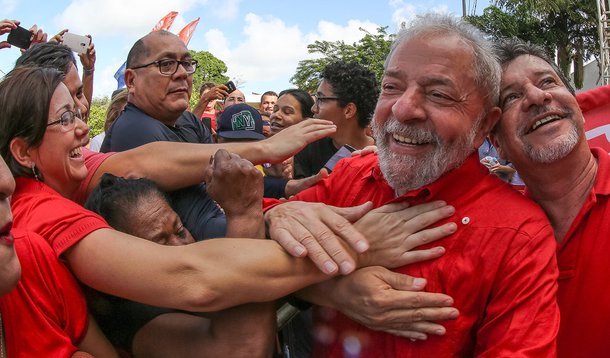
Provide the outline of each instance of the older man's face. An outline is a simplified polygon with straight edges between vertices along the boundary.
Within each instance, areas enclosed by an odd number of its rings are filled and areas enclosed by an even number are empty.
[[[224,105],[224,110],[232,105],[245,102],[245,97],[243,93],[239,90],[234,90],[236,91],[231,92],[225,100]]]
[[[472,69],[473,57],[470,47],[457,37],[444,35],[430,35],[403,42],[394,52],[388,64],[382,83],[382,88],[373,120],[373,132],[379,148],[379,162],[385,177],[393,188],[400,192],[411,190],[433,182],[446,172],[459,166],[482,142],[486,134],[479,130],[483,121],[496,120],[499,111],[495,109],[486,114],[483,95],[475,83],[474,73]]]
[[[179,65],[177,71],[172,75],[165,75],[161,74],[157,65],[151,65],[146,67],[130,71],[135,71],[133,86],[130,87],[130,100],[148,115],[164,122],[174,121],[188,108],[192,87],[192,75],[187,74],[183,66]],[[185,61],[193,60],[183,42],[177,36],[152,34],[145,38],[145,43],[149,49],[149,54],[140,59],[136,65],[143,65],[157,60],[170,59]]]
[[[580,140],[584,141],[584,119],[575,98],[564,85],[558,75],[549,64],[535,56],[523,55],[516,58],[504,66],[501,84],[500,103],[503,113],[494,137],[501,155],[514,162],[517,167],[529,164],[549,163],[563,158],[574,149]]]

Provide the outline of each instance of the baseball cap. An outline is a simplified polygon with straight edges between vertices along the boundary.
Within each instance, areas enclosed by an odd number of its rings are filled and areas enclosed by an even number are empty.
[[[227,139],[246,139],[261,140],[267,138],[262,134],[263,120],[258,110],[244,103],[240,103],[231,106],[227,108],[220,114],[217,125],[217,135]]]

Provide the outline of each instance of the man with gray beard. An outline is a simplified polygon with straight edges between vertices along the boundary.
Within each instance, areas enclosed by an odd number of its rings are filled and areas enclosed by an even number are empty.
[[[379,149],[378,154],[352,158],[339,162],[331,176],[314,187],[297,195],[292,202],[278,205],[268,210],[266,218],[271,227],[288,216],[281,214],[300,206],[305,211],[309,202],[321,202],[339,207],[354,206],[371,201],[375,208],[389,203],[414,205],[441,199],[456,209],[454,215],[435,224],[452,225],[453,234],[439,241],[444,247],[444,255],[433,260],[416,262],[391,271],[381,267],[367,268],[299,292],[299,298],[330,308],[317,308],[314,357],[385,357],[554,356],[559,314],[555,298],[557,273],[552,228],[540,208],[504,183],[480,164],[476,150],[498,120],[500,109],[495,105],[499,91],[500,69],[490,44],[477,29],[452,16],[426,15],[398,34],[386,61],[380,95],[373,120],[373,130]],[[409,293],[400,280],[405,275],[423,278],[427,293],[421,291],[415,303],[428,301],[437,291],[448,295],[453,299],[436,302],[438,308],[416,310],[405,322],[409,304],[400,305],[371,321],[364,317],[370,306],[377,306],[399,297],[396,292]],[[414,335],[405,331],[420,331],[427,335]],[[308,239],[306,235],[296,233],[294,237]]]

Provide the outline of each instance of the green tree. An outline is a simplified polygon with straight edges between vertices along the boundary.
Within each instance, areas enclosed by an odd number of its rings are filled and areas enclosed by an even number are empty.
[[[197,69],[193,76],[193,89],[190,101],[191,108],[194,107],[199,99],[199,87],[205,82],[213,82],[217,84],[226,83],[229,79],[225,74],[227,70],[226,64],[221,60],[217,58],[208,51],[197,51],[189,50],[190,53],[193,58],[198,61]]]
[[[109,97],[104,97],[100,98],[93,98],[89,111],[89,118],[87,122],[90,130],[90,138],[92,138],[96,135],[104,131],[104,126],[106,115],[107,108],[110,102]]]
[[[340,60],[357,62],[367,67],[376,74],[379,83],[383,74],[383,64],[388,53],[393,39],[395,35],[391,34],[387,35],[387,27],[379,27],[376,34],[368,32],[361,28],[360,30],[364,32],[364,36],[358,42],[351,44],[347,44],[343,41],[316,41],[308,46],[308,53],[318,53],[323,55],[319,58],[300,61],[294,74],[289,81],[299,88],[309,92],[315,92],[319,83],[319,74],[329,63]]]
[[[585,59],[592,58],[599,58],[597,23],[597,9],[595,1],[589,0],[495,0],[492,5],[486,8],[481,16],[468,16],[467,20],[496,39],[508,37],[517,37],[542,46],[550,53],[555,54],[559,66],[566,76],[570,76],[570,70],[574,68],[574,81],[577,88],[582,88],[583,64]]]

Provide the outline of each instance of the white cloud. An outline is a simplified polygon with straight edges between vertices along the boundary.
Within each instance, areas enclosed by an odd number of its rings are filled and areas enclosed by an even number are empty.
[[[209,4],[213,15],[223,20],[234,20],[238,17],[239,11],[239,4],[242,0],[212,0]]]
[[[57,28],[69,28],[71,32],[83,34],[102,35],[120,35],[138,38],[149,32],[154,24],[171,11],[185,12],[197,4],[205,4],[208,0],[175,0],[170,2],[157,0],[107,0],[103,1],[95,0],[73,0],[54,20]],[[179,28],[180,22],[186,23],[179,15],[172,29]]]

